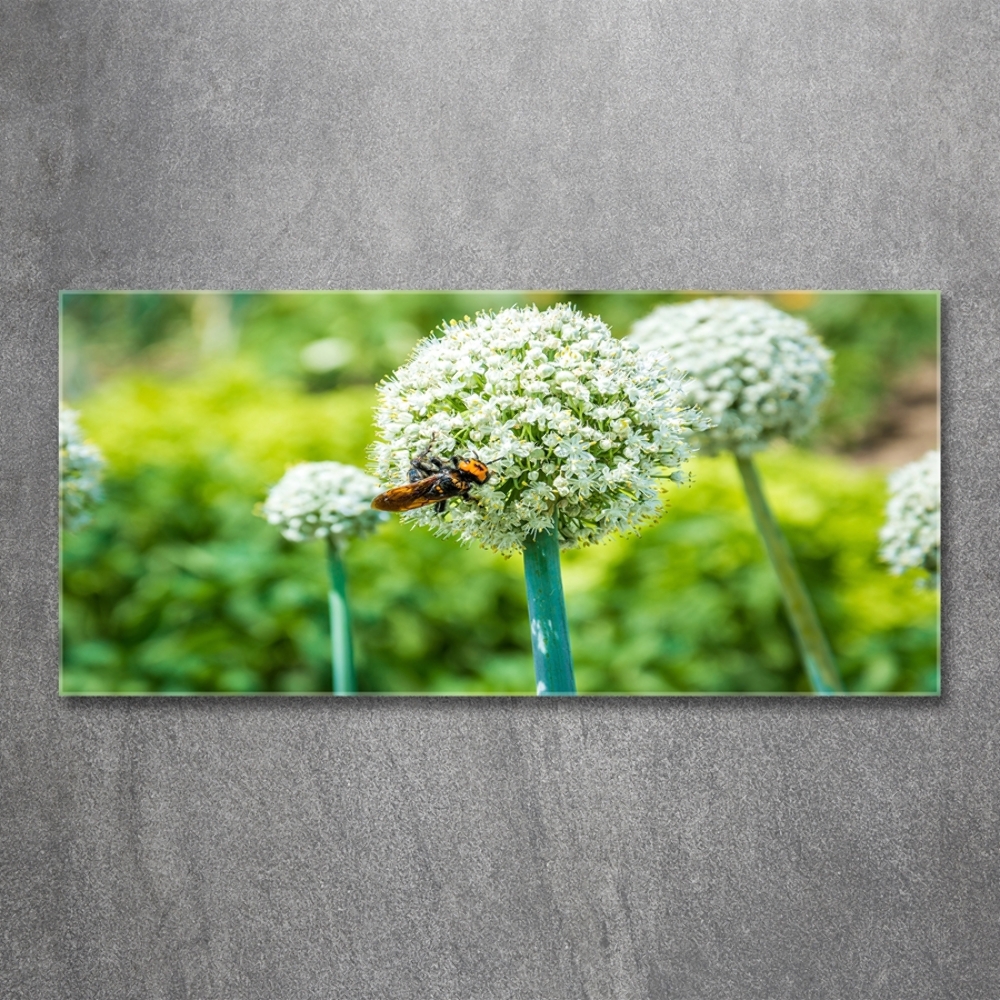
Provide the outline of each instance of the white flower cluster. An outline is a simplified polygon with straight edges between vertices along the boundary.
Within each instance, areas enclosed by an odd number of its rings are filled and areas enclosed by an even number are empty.
[[[893,472],[889,477],[889,498],[886,509],[886,521],[880,532],[880,555],[894,574],[898,575],[909,569],[922,568],[931,574],[931,582],[937,583],[940,558],[940,455],[938,451],[930,451],[921,458]]]
[[[708,455],[729,449],[744,457],[767,446],[774,437],[794,439],[803,435],[816,423],[818,409],[831,381],[829,370],[832,355],[810,331],[806,323],[784,313],[765,302],[753,299],[722,298],[696,300],[685,304],[661,306],[634,324],[629,337],[644,349],[655,348],[668,351],[679,368],[690,376],[685,385],[687,403],[701,408],[713,425],[693,439]]]
[[[90,519],[90,509],[104,498],[100,480],[105,461],[98,448],[85,440],[78,423],[79,414],[72,409],[61,407],[59,415],[60,493],[60,510],[61,524],[65,530],[74,530],[86,524]]]
[[[658,479],[685,480],[679,468],[690,452],[684,431],[706,424],[683,400],[681,376],[661,353],[642,354],[634,345],[615,338],[600,317],[586,317],[566,303],[541,312],[535,307],[515,307],[442,326],[442,336],[427,338],[418,345],[409,361],[382,385],[376,420],[381,439],[372,451],[382,483],[392,486],[405,483],[412,459],[425,451],[448,462],[452,456],[479,457],[491,470],[487,484],[473,486],[468,500],[452,499],[444,515],[427,506],[405,516],[438,532],[507,553],[522,549],[528,537],[551,527],[557,512],[561,545],[571,547],[592,543],[615,531],[631,530],[659,513]]]
[[[269,523],[277,527],[287,540],[298,542],[327,538],[343,541],[371,533],[388,515],[371,509],[371,501],[379,491],[377,481],[356,467],[335,462],[316,462],[294,465],[271,490],[260,511]]]

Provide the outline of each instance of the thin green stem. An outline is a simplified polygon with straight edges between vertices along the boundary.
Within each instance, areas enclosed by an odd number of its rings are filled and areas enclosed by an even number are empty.
[[[327,555],[330,583],[329,602],[331,633],[332,688],[335,695],[348,695],[356,692],[356,686],[349,612],[346,593],[346,577],[340,547],[332,538],[327,541]]]
[[[557,521],[554,517],[551,528],[527,539],[524,550],[524,566],[536,681],[537,695],[573,695],[576,691],[561,577]]]
[[[825,695],[845,692],[845,687],[811,599],[798,571],[790,548],[767,503],[755,465],[749,457],[736,456],[736,460],[757,528],[779,580],[785,604],[810,682],[816,693]]]

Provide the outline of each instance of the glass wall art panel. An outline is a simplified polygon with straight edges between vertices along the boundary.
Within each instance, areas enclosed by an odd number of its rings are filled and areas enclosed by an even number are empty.
[[[939,295],[935,292],[681,292],[557,291],[71,292],[61,294],[60,520],[62,657],[59,688],[63,695],[934,695],[939,693]]]

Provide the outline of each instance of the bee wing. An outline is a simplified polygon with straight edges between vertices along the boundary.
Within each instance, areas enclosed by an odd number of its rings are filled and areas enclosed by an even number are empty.
[[[401,512],[415,509],[442,501],[457,495],[457,492],[449,479],[438,476],[432,476],[415,482],[392,488],[374,498],[371,505],[374,509]]]

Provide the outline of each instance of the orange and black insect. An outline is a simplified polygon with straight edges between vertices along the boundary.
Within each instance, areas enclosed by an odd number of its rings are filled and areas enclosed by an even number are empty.
[[[486,464],[476,458],[468,459],[453,455],[450,465],[425,451],[413,459],[408,475],[409,483],[385,491],[373,499],[371,506],[377,510],[403,512],[434,504],[438,513],[444,512],[448,500],[456,497],[467,498],[471,486],[484,484],[490,478],[490,471]]]

